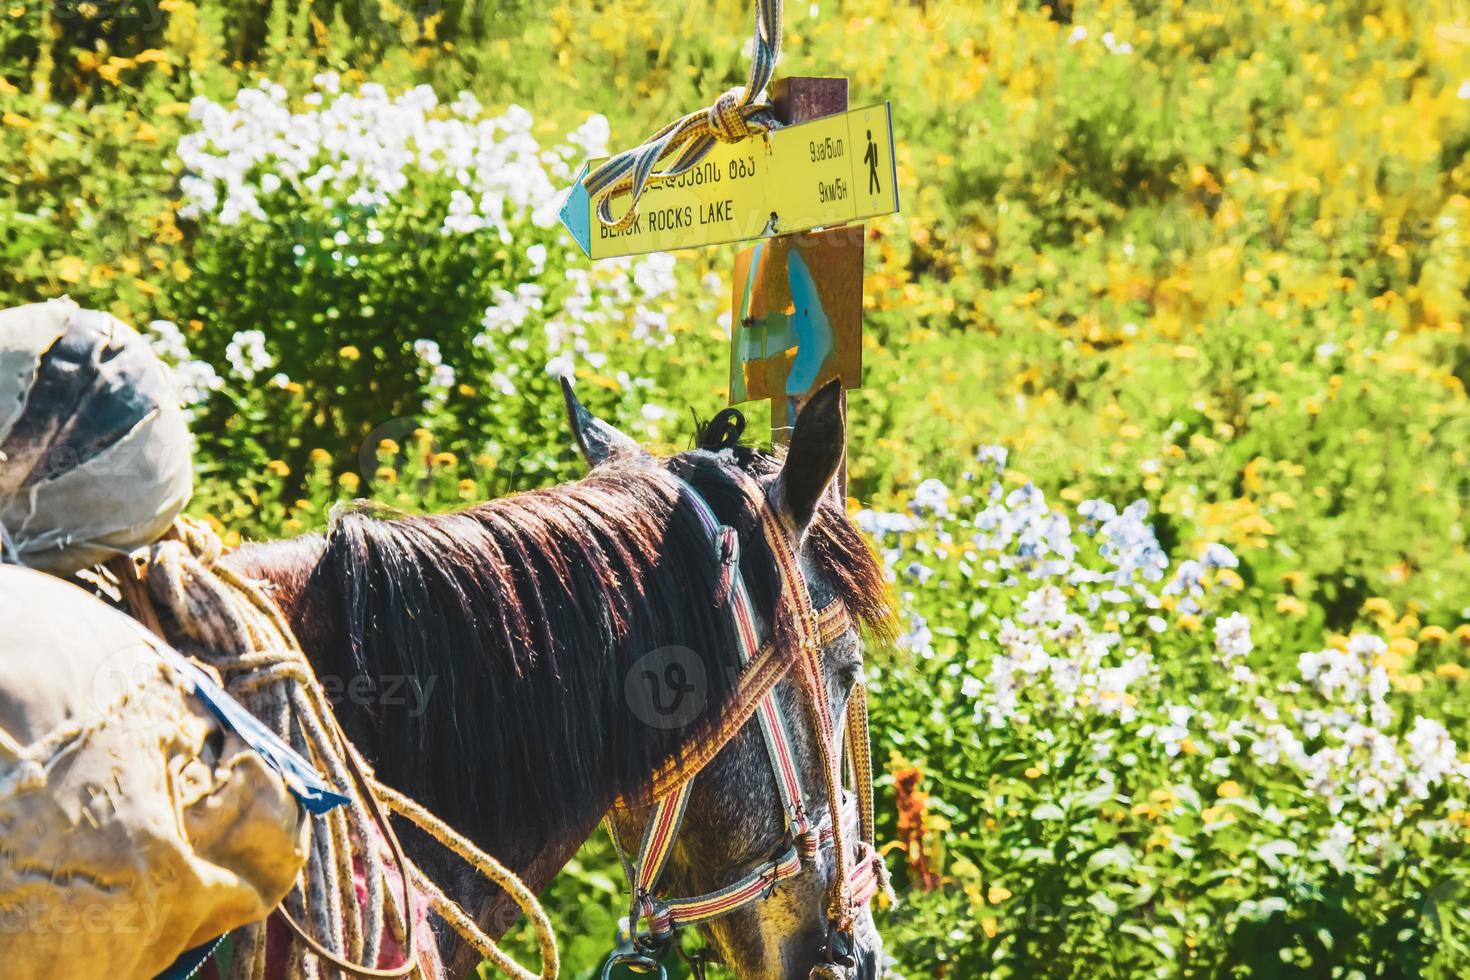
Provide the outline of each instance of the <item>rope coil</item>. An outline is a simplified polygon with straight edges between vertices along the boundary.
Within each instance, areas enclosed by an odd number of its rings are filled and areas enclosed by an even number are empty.
[[[363,978],[427,977],[414,947],[415,891],[426,895],[430,906],[471,946],[516,980],[555,980],[560,966],[552,927],[534,894],[509,870],[408,797],[381,784],[341,730],[324,691],[279,608],[259,584],[218,563],[224,551],[218,536],[204,523],[180,517],[167,538],[132,556],[109,563],[125,603],[141,623],[215,672],[231,695],[320,769],[349,802],[312,822],[311,855],[298,886],[276,910],[295,937],[287,972],[287,980],[317,980],[342,975]],[[405,857],[384,807],[412,822],[505,891],[534,926],[542,960],[539,974],[526,969],[506,956],[472,919]],[[263,980],[267,951],[265,921],[236,931],[236,954],[228,980]],[[378,967],[385,935],[403,950],[401,965]],[[359,867],[365,886],[365,902],[359,899],[354,878]],[[386,857],[391,857],[401,889],[393,889]],[[172,628],[166,631],[160,609]]]
[[[599,221],[613,231],[622,231],[632,226],[638,215],[639,203],[644,192],[689,170],[703,160],[717,143],[734,143],[755,136],[766,137],[779,126],[766,92],[780,54],[782,27],[782,0],[755,0],[756,19],[753,50],[748,83],[725,91],[708,108],[692,112],[664,126],[639,146],[617,154],[588,175],[583,184],[591,200],[596,203]],[[621,217],[613,218],[612,200],[631,194],[631,204]],[[664,160],[678,155],[673,164],[661,170],[657,169]]]

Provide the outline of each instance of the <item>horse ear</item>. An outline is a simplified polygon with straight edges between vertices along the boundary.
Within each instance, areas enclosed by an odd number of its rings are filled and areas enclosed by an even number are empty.
[[[568,418],[577,444],[590,468],[615,459],[631,459],[645,454],[641,447],[632,439],[614,427],[592,415],[575,395],[571,379],[563,375],[561,382]]]
[[[822,387],[801,409],[794,427],[787,456],[770,492],[772,503],[798,534],[804,532],[839,468],[845,451],[845,411],[840,380],[835,379]]]

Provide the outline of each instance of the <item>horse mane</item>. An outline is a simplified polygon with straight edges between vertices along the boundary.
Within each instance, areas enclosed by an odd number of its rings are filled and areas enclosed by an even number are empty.
[[[331,576],[341,600],[349,670],[380,685],[411,680],[426,694],[417,714],[385,698],[359,698],[356,703],[375,716],[356,736],[385,779],[414,795],[473,838],[486,841],[594,821],[621,795],[638,796],[657,767],[698,742],[720,719],[735,693],[739,672],[732,615],[714,601],[720,568],[707,533],[670,472],[689,482],[741,539],[741,569],[759,614],[767,623],[778,622],[775,565],[759,531],[759,517],[730,469],[760,476],[777,471],[780,458],[733,444],[727,430],[718,442],[659,462],[603,466],[580,481],[505,497],[452,514],[390,517],[357,507],[335,514],[318,572]],[[805,553],[857,621],[883,634],[892,628],[882,572],[864,540],[834,500],[821,507],[804,544]],[[672,728],[641,722],[629,708],[624,681],[641,655],[672,646],[693,652],[703,663],[704,710],[691,726]]]

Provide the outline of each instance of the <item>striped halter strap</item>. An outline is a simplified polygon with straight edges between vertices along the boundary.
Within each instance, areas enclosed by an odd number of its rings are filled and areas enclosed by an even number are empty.
[[[797,643],[794,652],[775,643],[775,623],[771,639],[760,642],[754,606],[739,568],[739,541],[735,529],[721,524],[704,498],[688,483],[679,479],[680,496],[693,508],[707,532],[722,568],[715,602],[729,607],[737,630],[741,675],[733,701],[714,736],[655,772],[652,783],[653,807],[635,860],[624,850],[611,817],[605,820],[633,894],[629,918],[601,975],[606,979],[617,965],[664,976],[661,960],[677,942],[677,930],[723,916],[763,900],[777,885],[813,864],[824,845],[832,844],[837,868],[827,895],[828,939],[812,977],[840,977],[853,968],[851,933],[855,911],[868,903],[880,888],[888,890],[888,872],[874,848],[873,794],[866,694],[861,684],[854,688],[846,711],[846,739],[835,727],[827,699],[822,650],[853,627],[841,600],[814,609],[796,551],[796,541],[754,479],[732,468],[731,472],[760,516],[760,529],[776,563],[780,587],[776,620],[789,615]],[[788,845],[781,855],[717,891],[685,899],[660,895],[656,889],[681,824],[695,777],[753,717],[758,720],[775,777]],[[788,728],[774,686],[793,669],[814,733],[826,789],[828,811],[815,821],[807,813]],[[845,746],[853,792],[844,791],[841,770]]]

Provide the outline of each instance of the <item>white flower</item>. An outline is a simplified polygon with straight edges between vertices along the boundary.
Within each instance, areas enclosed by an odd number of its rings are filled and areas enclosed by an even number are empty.
[[[935,571],[932,568],[920,562],[915,561],[909,563],[904,570],[905,575],[916,580],[921,585],[926,584]]]
[[[915,490],[911,508],[917,513],[941,517],[947,515],[949,511],[948,505],[949,489],[940,481],[932,478],[924,480]]]
[[[264,334],[259,330],[254,329],[236,332],[226,347],[226,358],[235,374],[247,382],[253,380],[258,373],[267,369],[274,363],[266,348]]]
[[[1172,705],[1166,706],[1167,724],[1155,727],[1152,733],[1163,746],[1166,754],[1171,757],[1176,756],[1182,751],[1183,744],[1189,737],[1188,724],[1192,717],[1192,711],[1187,707]]]
[[[864,508],[854,517],[858,527],[866,533],[878,537],[918,530],[919,524],[914,518],[906,514],[876,511]]]
[[[431,174],[453,179],[459,186],[441,226],[449,234],[493,233],[507,244],[512,240],[506,222],[523,218],[541,226],[553,224],[566,165],[559,151],[543,151],[532,133],[532,118],[516,105],[500,116],[487,117],[473,96],[461,92],[445,118],[432,89],[422,84],[392,99],[381,85],[365,82],[355,94],[340,92],[340,78],[330,71],[314,78],[315,89],[302,112],[292,111],[283,87],[272,83],[239,91],[232,106],[197,98],[191,103],[190,117],[199,127],[181,138],[177,151],[186,173],[179,183],[185,201],[180,215],[197,220],[209,215],[226,224],[266,217],[257,198],[295,184],[305,195],[342,200],[355,207],[382,208]],[[573,134],[584,143],[595,128]]]
[[[461,91],[451,105],[451,111],[456,115],[464,119],[473,120],[481,116],[484,110],[474,95],[466,91]]]
[[[567,142],[583,150],[587,157],[595,158],[608,155],[608,146],[610,138],[610,123],[603,114],[593,114],[584,123],[567,136]]]
[[[1202,561],[1206,568],[1221,568],[1234,569],[1239,566],[1239,560],[1231,550],[1223,544],[1211,543],[1206,546]]]
[[[1409,770],[1405,783],[1408,790],[1417,799],[1426,799],[1430,788],[1444,780],[1457,766],[1456,744],[1441,723],[1435,720],[1417,716],[1413,726],[1406,738]]]
[[[154,320],[148,324],[145,336],[154,352],[167,361],[176,363],[189,359],[189,354],[186,342],[180,329],[175,322],[167,320]]]
[[[1008,457],[1008,451],[1004,446],[992,445],[983,445],[977,450],[976,457],[979,462],[990,465],[997,472],[1005,468]]]
[[[532,265],[531,272],[532,276],[538,276],[545,270],[548,254],[548,249],[544,244],[538,243],[527,248],[526,255]]]
[[[1225,657],[1227,661],[1249,654],[1254,649],[1250,633],[1250,619],[1241,613],[1234,613],[1226,617],[1216,619],[1214,626],[1214,635],[1216,647]]]
[[[1349,849],[1354,842],[1354,833],[1352,828],[1341,822],[1335,822],[1316,849],[1316,853],[1335,865],[1342,865],[1346,860]]]
[[[933,636],[924,617],[917,613],[910,613],[908,628],[897,639],[899,646],[921,656],[926,659],[931,658],[934,652],[932,646]]]
[[[1017,617],[1022,623],[1046,625],[1060,621],[1067,612],[1066,600],[1060,589],[1053,585],[1047,585],[1029,593],[1022,603],[1020,612]]]

